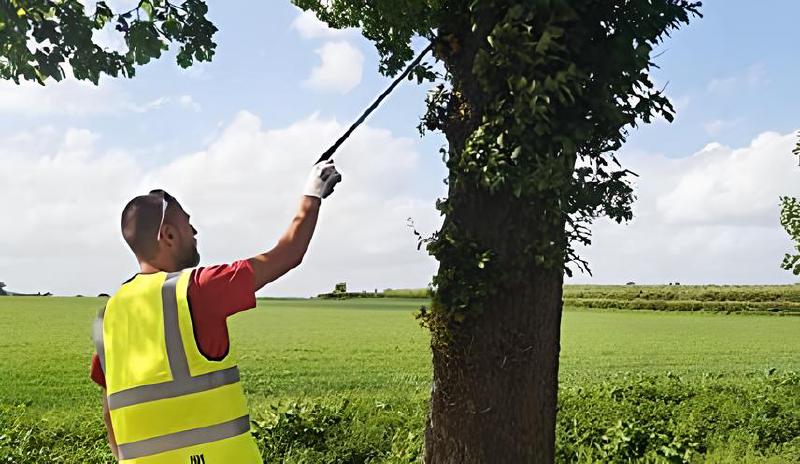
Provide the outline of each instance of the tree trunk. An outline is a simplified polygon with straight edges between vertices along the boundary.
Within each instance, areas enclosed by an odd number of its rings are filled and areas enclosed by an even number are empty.
[[[560,265],[546,267],[521,263],[520,257],[531,244],[553,240],[562,244],[565,223],[544,225],[535,202],[520,200],[506,190],[490,193],[485,187],[461,179],[455,163],[447,162],[450,169],[448,209],[442,230],[457,240],[472,241],[494,253],[484,282],[490,282],[483,302],[465,310],[463,321],[455,321],[441,316],[454,308],[432,308],[431,320],[434,379],[425,438],[425,462],[429,464],[462,463],[552,463],[554,459],[563,269]],[[505,12],[495,8],[476,20],[475,28],[469,15],[449,15],[438,31],[457,45],[442,57],[452,77],[453,91],[448,111],[451,116],[443,127],[448,140],[450,161],[463,155],[468,137],[480,123],[486,103],[505,95],[484,95],[472,71],[476,53],[487,45],[486,36]],[[440,253],[440,272],[463,267],[462,253]],[[451,286],[469,290],[469,285],[456,281]],[[455,114],[467,114],[465,118],[451,117]]]
[[[555,427],[563,274],[561,270],[531,269],[502,284],[494,291],[490,301],[479,314],[470,314],[463,324],[451,331],[452,336],[442,340],[435,337],[432,344],[434,380],[425,440],[425,461],[429,464],[462,463],[548,463],[554,462]],[[478,203],[471,215],[475,229],[492,230],[494,244],[502,250],[510,240],[505,231],[518,229],[511,215],[505,223],[493,222],[488,211],[506,211],[508,207]],[[470,227],[469,223],[461,220],[460,227]],[[503,266],[503,262],[496,262],[495,266]]]

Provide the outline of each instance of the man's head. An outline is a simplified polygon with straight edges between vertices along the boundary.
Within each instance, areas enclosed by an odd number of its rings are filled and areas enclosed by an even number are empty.
[[[196,266],[200,260],[195,236],[197,232],[189,221],[190,217],[183,209],[176,199],[162,190],[153,190],[149,194],[136,197],[127,204],[122,213],[121,226],[123,237],[141,263],[146,263],[160,270],[172,272]]]

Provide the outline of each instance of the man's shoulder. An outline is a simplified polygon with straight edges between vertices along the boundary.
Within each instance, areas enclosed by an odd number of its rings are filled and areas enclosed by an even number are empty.
[[[237,279],[252,278],[253,270],[251,265],[248,260],[239,260],[226,264],[220,264],[196,268],[191,271],[190,285],[198,286],[217,285],[237,280]]]
[[[219,316],[226,317],[237,312],[255,307],[255,299],[253,283],[253,268],[247,260],[240,260],[232,263],[196,268],[191,277],[188,290],[189,297],[193,306],[201,305],[204,312],[209,312]]]

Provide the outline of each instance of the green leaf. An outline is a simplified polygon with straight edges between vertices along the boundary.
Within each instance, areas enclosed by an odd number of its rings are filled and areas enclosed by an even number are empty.
[[[186,53],[178,57],[180,63],[188,67],[195,59],[204,61],[212,59],[216,45],[212,39],[217,28],[206,18],[207,7],[202,0],[185,0],[179,9],[165,2],[150,0],[139,1],[136,9],[116,17],[106,1],[98,1],[92,13],[86,13],[83,4],[78,0],[31,0],[19,1],[13,0],[14,7],[6,17],[0,11],[0,32],[4,46],[0,48],[0,77],[18,82],[22,79],[43,83],[48,79],[60,80],[64,77],[63,64],[68,61],[75,78],[98,83],[101,75],[132,77],[135,73],[135,67],[160,57],[171,41],[179,42]],[[105,27],[114,20],[116,33],[123,34],[129,50],[123,54],[103,48],[94,41],[94,32]],[[139,12],[143,13],[141,21]]]
[[[170,16],[163,22],[162,28],[166,35],[171,38],[178,37],[181,31],[180,23],[176,20],[174,16]]]
[[[154,19],[153,5],[151,4],[149,0],[142,0],[139,4],[140,8],[145,11],[148,17],[151,21]]]

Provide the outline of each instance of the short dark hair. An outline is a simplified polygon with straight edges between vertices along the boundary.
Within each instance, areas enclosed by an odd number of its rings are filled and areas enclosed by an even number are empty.
[[[162,195],[152,194],[138,196],[132,199],[123,210],[121,218],[121,229],[123,237],[133,252],[138,258],[147,259],[154,257],[157,250],[157,238],[162,216]]]

